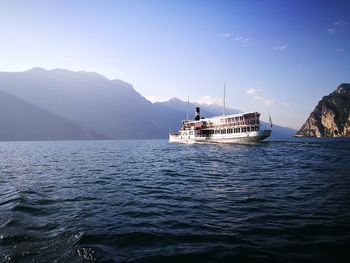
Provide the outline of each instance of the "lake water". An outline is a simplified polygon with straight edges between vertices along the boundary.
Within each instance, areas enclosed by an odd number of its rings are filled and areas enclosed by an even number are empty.
[[[164,140],[136,140],[130,141],[11,142],[0,143],[0,262],[182,262],[301,262],[350,262],[350,154],[350,140],[323,141],[313,140],[281,142],[266,142],[249,145],[186,145],[170,144]]]

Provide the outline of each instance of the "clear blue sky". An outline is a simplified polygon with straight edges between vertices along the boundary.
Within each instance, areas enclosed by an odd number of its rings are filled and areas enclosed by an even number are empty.
[[[245,111],[258,110],[267,120],[269,112],[275,123],[295,128],[299,128],[322,96],[332,92],[340,82],[350,82],[350,1],[299,1],[295,0],[223,1],[185,0],[135,1],[131,0],[119,1],[78,1],[0,0],[0,71],[21,71],[36,67],[95,71],[110,78],[118,78],[133,84],[135,89],[144,96],[162,99],[174,97],[185,98],[189,95],[191,101],[214,101],[222,98],[224,82],[226,83],[227,105]]]

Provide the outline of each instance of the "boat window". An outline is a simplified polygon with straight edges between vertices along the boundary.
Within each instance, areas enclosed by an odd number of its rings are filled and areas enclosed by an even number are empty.
[[[250,127],[247,127],[247,132],[250,132]]]

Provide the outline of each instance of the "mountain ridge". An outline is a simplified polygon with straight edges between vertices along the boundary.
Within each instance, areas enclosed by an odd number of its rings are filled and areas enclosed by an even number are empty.
[[[310,114],[308,118],[300,129],[296,134],[297,137],[350,137],[350,83],[341,83],[336,89],[328,95],[323,97],[318,103],[315,108]]]
[[[59,69],[57,70],[46,70],[37,68],[32,71],[21,72],[17,73],[0,73],[0,89],[10,94],[40,107],[59,116],[110,138],[120,139],[137,138],[156,138],[160,135],[154,123],[150,120],[152,113],[152,104],[144,98],[129,85],[122,81],[110,80],[106,78],[97,78],[89,74]],[[138,129],[130,133],[128,126],[143,126],[145,129]]]
[[[127,139],[150,139],[167,138],[169,130],[179,130],[182,120],[186,118],[187,103],[175,98],[169,102],[157,103],[152,103],[135,90],[131,84],[121,80],[110,80],[97,73],[81,71],[76,72],[62,69],[46,70],[42,68],[34,68],[23,72],[0,72],[0,90],[18,99],[14,100],[14,105],[21,105],[19,101],[24,101],[61,119],[52,118],[63,125],[63,121],[76,124],[77,133],[83,127],[93,134],[92,138]],[[222,107],[217,105],[201,105],[202,116],[209,117],[222,114]],[[286,137],[290,137],[290,130],[282,128],[280,135]],[[190,106],[190,116],[194,116],[194,108],[199,105],[193,102]],[[0,122],[0,130],[6,128],[5,120],[10,121],[4,117]],[[226,114],[238,113],[239,110],[227,109]],[[31,116],[33,122],[38,122],[35,118]],[[24,131],[22,139],[26,139]],[[6,114],[6,108],[3,108],[4,114]],[[0,141],[5,139],[0,136]],[[48,138],[44,135],[43,139]]]

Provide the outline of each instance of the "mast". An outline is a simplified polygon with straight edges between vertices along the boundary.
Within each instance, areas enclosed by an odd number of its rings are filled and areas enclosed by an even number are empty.
[[[189,120],[189,97],[188,95],[187,108],[187,115],[186,120]]]
[[[224,85],[224,93],[223,106],[223,117],[225,114],[225,83]]]

